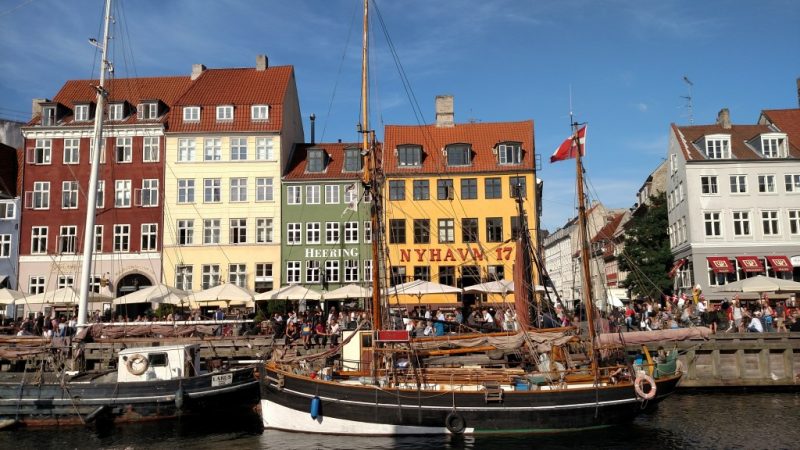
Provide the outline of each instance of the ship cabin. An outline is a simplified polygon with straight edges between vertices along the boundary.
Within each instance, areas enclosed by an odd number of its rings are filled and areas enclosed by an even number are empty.
[[[196,376],[200,371],[200,346],[196,344],[177,345],[131,348],[119,351],[118,359],[117,382],[142,382],[158,380],[163,381]]]

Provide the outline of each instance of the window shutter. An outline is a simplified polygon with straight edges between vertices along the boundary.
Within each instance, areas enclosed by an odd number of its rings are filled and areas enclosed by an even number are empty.
[[[34,148],[28,147],[30,148],[26,148],[26,162],[29,164],[35,164],[35,153],[36,149]]]
[[[137,206],[142,206],[142,189],[135,189],[134,192],[134,205]]]
[[[147,115],[146,117],[147,110],[146,105],[141,103],[137,105],[137,116],[138,120],[148,119]]]
[[[33,194],[35,194],[31,191],[25,191],[24,196],[24,208],[27,209],[33,209]]]

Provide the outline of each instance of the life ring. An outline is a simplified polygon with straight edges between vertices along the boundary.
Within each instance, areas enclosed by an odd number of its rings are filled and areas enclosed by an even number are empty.
[[[126,364],[127,370],[133,375],[137,376],[141,375],[146,372],[149,367],[149,360],[145,355],[137,353],[129,356]]]
[[[634,388],[637,396],[645,400],[649,400],[655,397],[657,388],[655,381],[651,376],[645,373],[641,372],[636,376],[634,384]],[[643,386],[643,382],[647,382],[650,388],[647,392],[644,391]]]
[[[454,411],[447,415],[445,423],[446,427],[451,433],[456,434],[462,434],[466,428],[466,424],[464,418],[458,412]]]

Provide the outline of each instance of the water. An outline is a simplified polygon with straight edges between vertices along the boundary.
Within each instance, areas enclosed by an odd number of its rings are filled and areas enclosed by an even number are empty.
[[[793,449],[800,448],[800,393],[680,393],[666,399],[657,412],[638,417],[633,424],[577,434],[527,435],[491,435],[455,437],[412,437],[398,438],[325,436],[262,430],[258,416],[231,421],[211,414],[200,423],[162,422],[121,426],[101,433],[81,428],[0,431],[0,449],[39,449],[48,448],[71,449],[99,448],[106,449],[171,449],[182,448],[222,450],[227,449],[384,449],[501,448],[506,450],[516,448],[586,449],[608,448],[613,449]]]

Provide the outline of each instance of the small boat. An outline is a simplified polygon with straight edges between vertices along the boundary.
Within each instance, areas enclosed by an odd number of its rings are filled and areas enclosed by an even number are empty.
[[[190,416],[202,413],[232,411],[251,412],[258,402],[258,381],[255,376],[255,367],[249,367],[205,372],[201,370],[198,343],[155,347],[129,348],[118,352],[117,369],[100,373],[81,373],[70,376],[65,372],[0,372],[0,421],[5,427],[104,424],[146,421]]]

